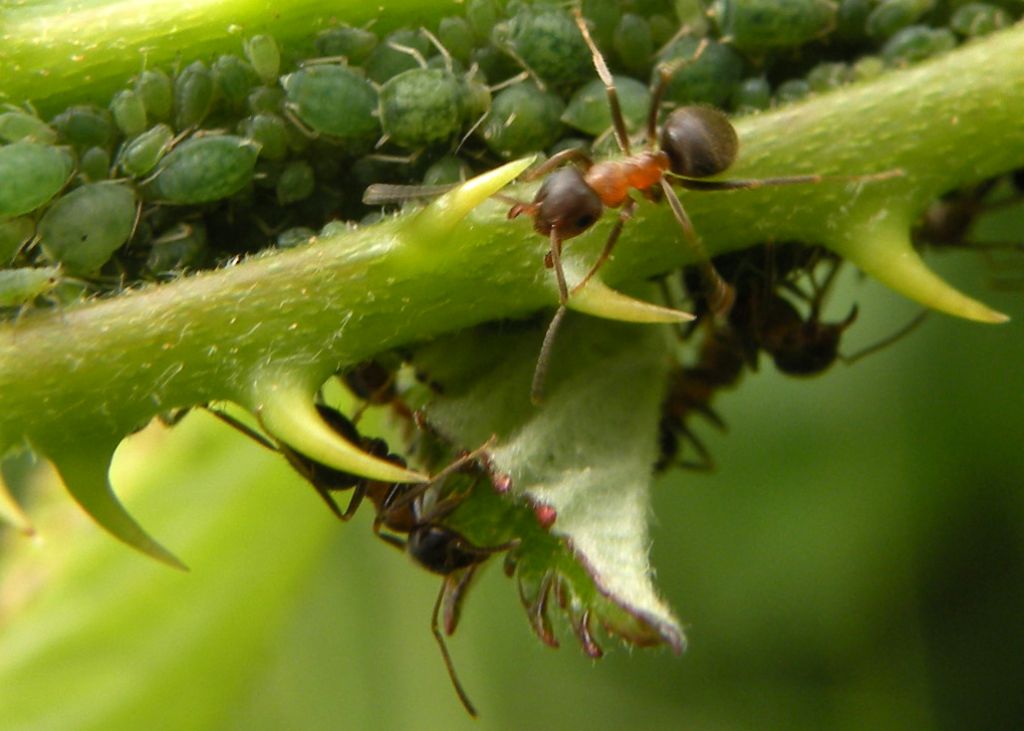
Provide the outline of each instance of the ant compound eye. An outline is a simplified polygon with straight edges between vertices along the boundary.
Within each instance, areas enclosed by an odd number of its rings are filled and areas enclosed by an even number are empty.
[[[564,240],[578,235],[589,228],[600,216],[603,210],[603,205],[598,195],[584,180],[579,170],[574,167],[565,167],[552,172],[547,178],[535,197],[534,202],[538,207],[534,228],[540,233],[547,236],[553,229],[560,239]]]
[[[694,178],[702,178],[722,172],[732,165],[738,152],[738,138],[734,129],[726,116],[714,108],[703,106],[690,106],[677,109],[670,115],[662,129],[660,139],[661,148],[669,156],[672,171],[678,175]]]

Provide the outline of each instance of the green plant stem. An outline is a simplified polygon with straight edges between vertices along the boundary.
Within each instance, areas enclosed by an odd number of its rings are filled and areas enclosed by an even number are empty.
[[[541,264],[547,242],[524,220],[506,221],[507,206],[489,200],[453,229],[433,225],[428,215],[414,215],[330,237],[306,248],[258,257],[238,265],[57,312],[29,315],[0,331],[0,448],[25,437],[45,439],[55,432],[122,435],[162,409],[228,398],[255,409],[268,392],[295,385],[310,392],[334,371],[376,353],[496,319],[524,316],[556,302],[554,278]],[[688,193],[683,199],[710,252],[717,253],[768,240],[796,239],[841,245],[850,231],[867,231],[880,219],[905,227],[939,193],[1024,165],[1024,27],[1018,27],[951,53],[934,62],[738,123],[743,149],[736,176],[814,173],[850,175],[900,168],[904,176],[883,182],[841,182],[722,193]],[[609,283],[640,279],[671,270],[692,259],[666,206],[644,203],[603,275]],[[567,247],[569,278],[580,275],[601,245],[613,218],[607,215],[604,224]]]

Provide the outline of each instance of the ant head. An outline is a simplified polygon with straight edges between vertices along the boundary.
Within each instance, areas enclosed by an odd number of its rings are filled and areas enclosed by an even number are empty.
[[[736,158],[738,150],[738,138],[732,125],[722,112],[708,106],[686,106],[678,108],[671,113],[662,127],[659,140],[661,148],[669,157],[672,172],[683,177],[702,178],[722,172],[730,167]]]
[[[596,222],[603,212],[603,205],[599,196],[586,182],[578,169],[570,165],[556,170],[547,176],[534,198],[534,227],[537,232],[548,237],[553,230],[560,240],[565,240],[576,236],[584,232]]]
[[[452,530],[439,525],[427,523],[416,528],[409,533],[406,550],[415,561],[431,572],[443,575],[448,575],[460,569],[479,563],[481,559],[481,551],[472,547],[462,535]]]
[[[847,319],[836,323],[823,323],[815,319],[799,322],[781,330],[776,341],[772,343],[769,351],[778,370],[789,375],[804,376],[816,375],[828,369],[839,357],[839,347],[842,334],[855,321],[858,308],[854,307]]]

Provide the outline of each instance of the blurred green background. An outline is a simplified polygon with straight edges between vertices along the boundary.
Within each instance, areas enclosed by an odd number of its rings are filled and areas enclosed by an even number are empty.
[[[429,615],[439,582],[371,535],[368,510],[349,525],[339,525],[283,462],[199,413],[171,432],[143,432],[123,448],[114,478],[133,515],[192,568],[182,575],[137,555],[95,529],[41,470],[30,511],[43,537],[33,541],[5,532],[5,560],[0,566],[0,729],[503,729],[531,727],[569,729],[1018,729],[1024,724],[1024,386],[1024,291],[995,292],[985,287],[991,274],[982,258],[960,253],[933,262],[954,282],[1015,317],[1006,327],[978,326],[935,315],[897,346],[809,381],[781,378],[767,366],[716,403],[731,429],[726,436],[697,424],[719,466],[716,473],[674,472],[654,484],[653,558],[658,584],[687,626],[691,646],[681,657],[662,650],[626,651],[608,641],[603,661],[586,660],[566,633],[558,652],[534,640],[510,582],[494,561],[475,588],[450,648],[462,679],[483,717],[475,723],[463,715],[429,631]],[[917,313],[913,305],[850,275],[828,311],[833,320],[845,316],[852,298],[861,303],[862,318],[846,337],[849,352],[893,331]]]

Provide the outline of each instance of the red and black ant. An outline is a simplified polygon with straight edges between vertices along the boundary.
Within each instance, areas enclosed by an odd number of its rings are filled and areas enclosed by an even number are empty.
[[[508,213],[509,219],[525,214],[532,218],[535,231],[549,238],[551,246],[545,261],[555,270],[559,293],[559,306],[545,336],[533,379],[532,399],[539,402],[555,335],[565,315],[570,294],[561,261],[563,242],[587,231],[600,217],[606,207],[621,210],[599,256],[582,280],[573,287],[572,294],[582,288],[608,260],[626,223],[634,213],[637,203],[630,193],[634,189],[649,199],[666,198],[689,246],[696,256],[713,311],[718,315],[729,311],[736,294],[715,269],[672,185],[672,181],[687,189],[708,191],[746,189],[766,186],[822,182],[823,175],[808,175],[758,179],[706,180],[728,169],[737,157],[739,141],[735,130],[724,113],[707,106],[683,106],[671,112],[658,133],[658,113],[665,88],[680,65],[693,58],[659,66],[659,80],[653,92],[647,120],[646,151],[633,153],[614,80],[602,55],[592,39],[580,9],[574,9],[576,23],[591,52],[595,68],[606,89],[615,136],[624,158],[594,162],[576,147],[560,152],[524,176],[527,180],[548,174],[531,203],[515,203]],[[571,160],[576,166],[562,166]]]

